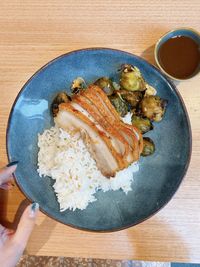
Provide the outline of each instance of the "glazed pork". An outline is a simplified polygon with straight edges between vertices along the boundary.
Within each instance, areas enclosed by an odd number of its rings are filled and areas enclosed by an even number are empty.
[[[132,126],[127,124],[123,123],[120,117],[104,92],[97,85],[90,85],[86,90],[82,90],[79,94],[73,96],[71,101],[59,104],[59,110],[55,119],[58,126],[66,130],[75,131],[79,131],[88,149],[95,160],[98,168],[105,177],[114,177],[117,171],[127,168],[131,163],[139,159],[142,148],[142,138],[140,132]]]

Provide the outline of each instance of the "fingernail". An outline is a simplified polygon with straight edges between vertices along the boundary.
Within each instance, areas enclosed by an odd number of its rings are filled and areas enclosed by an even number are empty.
[[[13,166],[18,164],[19,161],[15,161],[11,162],[5,166],[8,167]]]
[[[39,209],[39,204],[35,202],[31,204],[30,208],[30,212],[29,217],[33,218],[33,216],[34,218],[36,213]]]

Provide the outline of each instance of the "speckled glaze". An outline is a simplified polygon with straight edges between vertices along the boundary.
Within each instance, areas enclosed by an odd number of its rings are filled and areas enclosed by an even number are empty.
[[[190,77],[186,79],[179,79],[172,76],[165,71],[162,67],[159,61],[158,54],[159,48],[168,40],[176,36],[184,36],[192,38],[199,46],[199,50],[200,48],[200,33],[195,30],[191,28],[179,28],[168,32],[159,39],[155,46],[154,53],[155,60],[158,66],[162,71],[162,72],[170,78],[176,81],[184,81],[192,78],[197,75],[200,71],[200,65],[196,72]]]
[[[123,229],[137,224],[150,217],[165,205],[173,196],[181,182],[188,168],[191,152],[191,137],[190,124],[184,104],[174,85],[169,81],[154,67],[142,59],[129,53],[111,49],[94,48],[75,51],[61,56],[43,67],[26,83],[17,97],[11,111],[7,131],[7,151],[9,161],[20,160],[15,176],[17,183],[24,194],[31,200],[39,203],[42,211],[53,218],[65,224],[82,229],[96,231],[111,231]],[[97,194],[98,201],[90,204],[86,210],[82,211],[78,210],[74,212],[70,211],[59,212],[59,206],[52,188],[53,181],[49,178],[40,178],[37,172],[37,135],[53,124],[49,109],[52,100],[57,92],[63,90],[68,90],[73,79],[80,75],[89,83],[101,76],[109,76],[117,80],[117,71],[122,63],[129,63],[139,67],[147,82],[156,88],[159,95],[169,101],[167,111],[162,122],[155,124],[155,130],[147,134],[154,140],[156,147],[155,155],[139,160],[140,170],[134,174],[135,178],[132,185],[133,190],[126,195],[121,191],[103,193],[100,190]]]

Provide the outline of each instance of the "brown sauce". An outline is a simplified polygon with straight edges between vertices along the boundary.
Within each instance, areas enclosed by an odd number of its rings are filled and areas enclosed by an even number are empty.
[[[158,59],[161,66],[167,73],[176,78],[182,79],[186,79],[192,76],[196,73],[200,65],[200,52],[199,45],[192,39],[188,37],[184,36],[176,36],[172,38],[163,43],[159,49],[158,54]]]

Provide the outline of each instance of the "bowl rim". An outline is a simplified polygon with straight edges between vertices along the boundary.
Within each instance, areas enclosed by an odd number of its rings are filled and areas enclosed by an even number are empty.
[[[164,204],[158,208],[155,209],[153,213],[146,217],[141,219],[134,223],[119,227],[115,227],[110,229],[92,229],[85,227],[77,226],[73,224],[63,222],[62,220],[56,218],[48,213],[41,207],[39,208],[42,213],[54,220],[58,222],[73,228],[76,229],[90,232],[103,233],[115,232],[130,228],[143,222],[147,220],[153,216],[166,206],[175,194],[179,188],[186,174],[191,160],[192,150],[192,134],[191,125],[188,113],[185,104],[181,95],[176,87],[168,77],[164,74],[156,67],[141,57],[133,54],[129,52],[118,49],[103,47],[92,47],[90,48],[84,48],[70,51],[59,56],[51,60],[47,63],[38,69],[25,83],[20,90],[15,99],[13,103],[9,114],[6,131],[6,150],[8,161],[10,163],[10,158],[8,146],[10,129],[12,117],[16,103],[26,87],[32,79],[36,76],[44,69],[55,61],[69,55],[81,52],[92,51],[100,51],[104,50],[123,53],[129,56],[134,57],[147,64],[162,76],[170,86],[179,98],[181,104],[184,111],[187,122],[188,127],[189,139],[189,148],[187,161],[184,168],[183,174],[181,178],[174,189],[171,193],[167,198]],[[15,173],[13,175],[16,183],[19,189],[26,198],[32,203],[33,201],[29,196],[21,187],[17,180]]]
[[[190,27],[179,27],[181,28],[176,28],[172,30],[170,30],[163,34],[158,40],[155,45],[154,52],[154,58],[156,62],[157,65],[164,74],[169,78],[173,80],[178,82],[183,81],[187,81],[192,79],[197,76],[200,72],[200,67],[199,69],[194,75],[188,78],[184,79],[177,78],[171,75],[167,72],[164,69],[161,65],[158,58],[158,54],[159,46],[163,39],[164,38],[171,33],[173,33],[180,30],[185,30],[191,32],[195,34],[200,38],[200,32]]]

